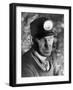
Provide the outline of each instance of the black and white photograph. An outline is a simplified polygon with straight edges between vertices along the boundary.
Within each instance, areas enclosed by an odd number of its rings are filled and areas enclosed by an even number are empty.
[[[21,30],[22,34],[21,32],[22,41],[21,39],[22,47],[21,45],[22,51],[22,69],[21,74],[22,72],[22,77],[31,77],[48,76],[55,76],[64,75],[64,15],[62,14],[46,14],[32,13],[28,13],[22,12],[21,15],[21,20],[22,20],[21,22],[22,26]]]
[[[12,36],[11,34],[14,34],[13,40],[11,36],[11,43],[13,48],[11,49],[14,57],[11,57],[13,58],[13,62],[10,58],[11,63],[12,63],[10,67],[10,78],[11,82],[10,85],[13,86],[19,86],[34,85],[57,84],[66,83],[70,83],[71,81],[71,68],[70,47],[70,42],[71,44],[70,37],[71,32],[70,21],[71,17],[70,16],[70,12],[71,8],[66,6],[49,6],[43,5],[19,4],[11,4],[11,12],[10,14],[12,15],[13,12],[13,16],[11,16],[13,19],[9,18],[11,19],[10,29],[14,32],[9,34]],[[13,41],[13,45],[12,43]],[[12,73],[13,71],[13,75]],[[14,7],[16,8],[13,8]],[[11,25],[12,24],[14,25]]]

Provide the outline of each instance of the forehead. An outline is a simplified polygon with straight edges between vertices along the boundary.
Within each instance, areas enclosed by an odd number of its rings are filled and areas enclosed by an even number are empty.
[[[46,36],[43,38],[48,39],[54,39],[54,36]]]

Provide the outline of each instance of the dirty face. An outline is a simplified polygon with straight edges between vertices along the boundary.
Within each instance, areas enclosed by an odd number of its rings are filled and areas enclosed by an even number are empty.
[[[41,55],[46,56],[50,56],[52,51],[52,47],[54,39],[54,36],[47,36],[43,38],[39,40],[40,39],[37,39],[38,47]]]

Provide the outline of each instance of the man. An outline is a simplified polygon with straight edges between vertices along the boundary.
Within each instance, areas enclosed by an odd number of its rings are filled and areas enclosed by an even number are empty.
[[[35,20],[30,24],[30,28],[32,37],[33,44],[31,49],[22,56],[22,77],[29,77],[44,76],[50,76],[54,75],[54,68],[52,62],[52,58],[50,57],[51,55],[53,45],[54,39],[53,24],[52,20],[48,20],[47,18],[43,17],[39,18],[38,18]]]

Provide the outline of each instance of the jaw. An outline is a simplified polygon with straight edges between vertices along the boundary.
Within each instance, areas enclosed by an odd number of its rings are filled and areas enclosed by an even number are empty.
[[[53,50],[41,50],[41,54],[44,56],[46,56],[46,57],[51,55],[51,51]]]
[[[47,57],[51,55],[50,53],[48,54],[42,54]]]
[[[51,54],[51,52],[42,52],[41,54],[46,57],[50,56]]]

